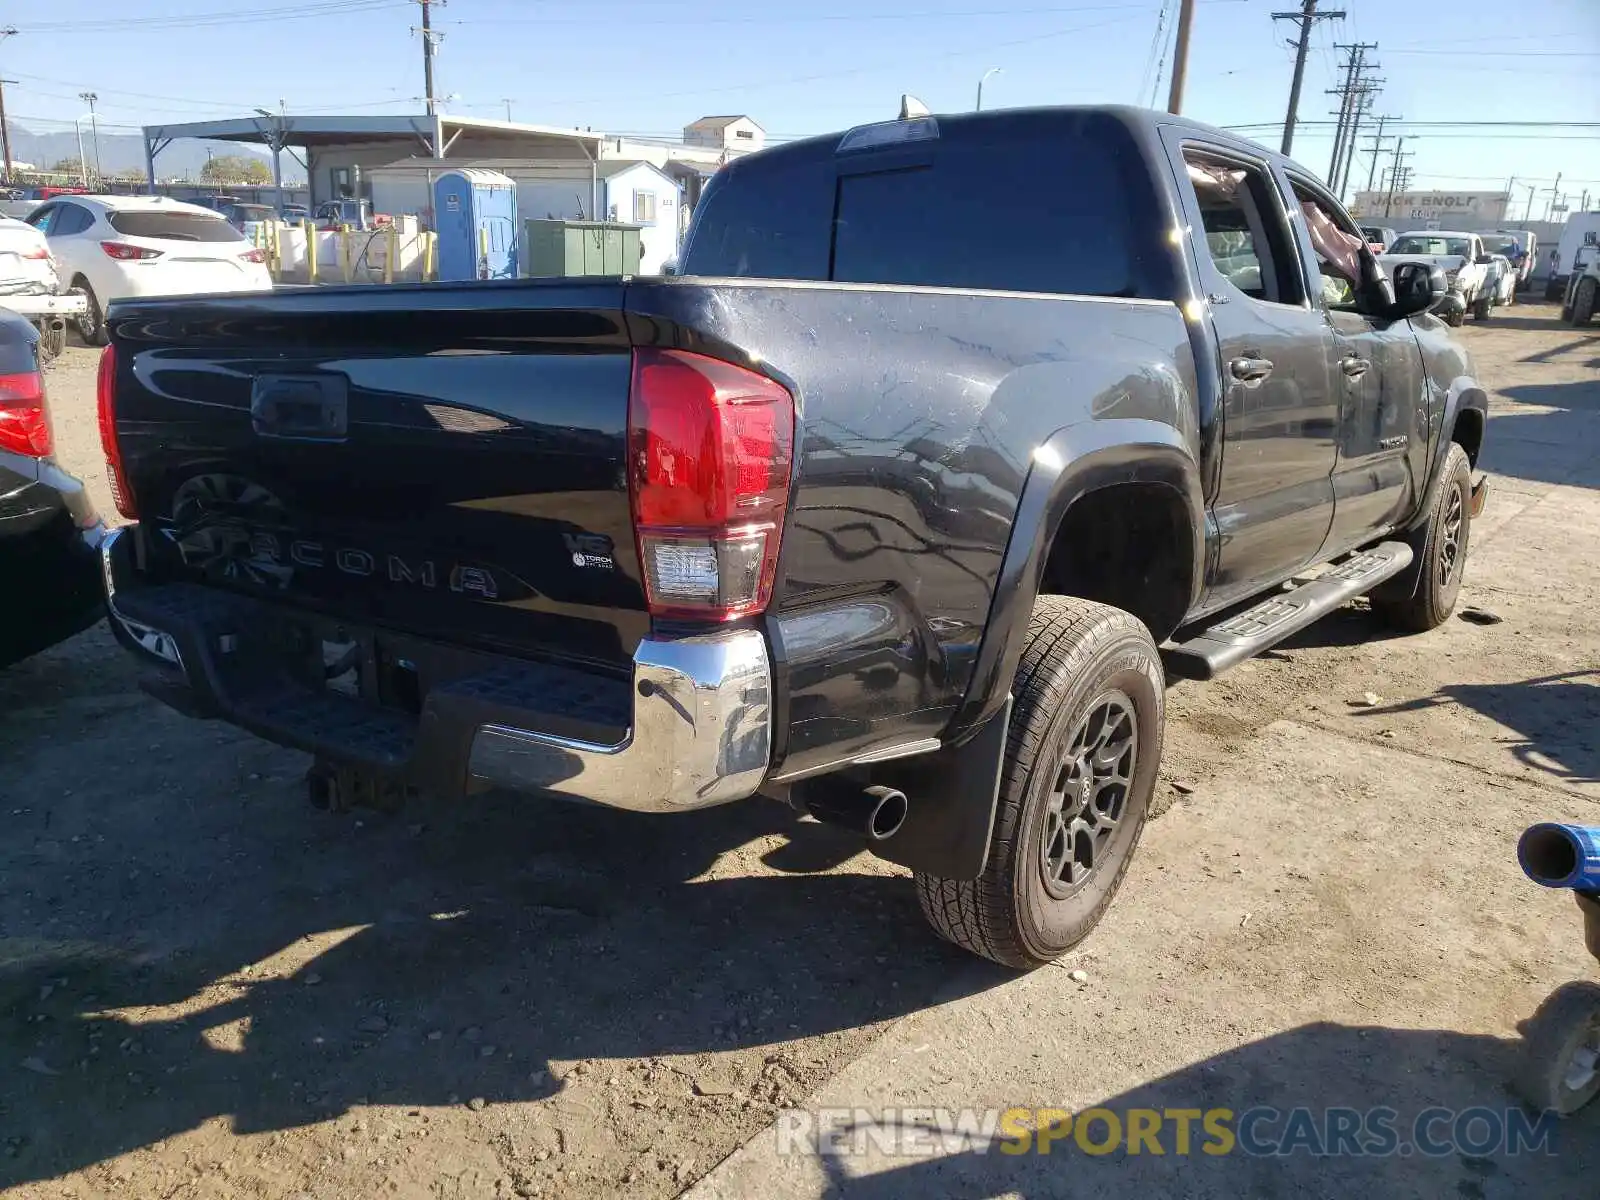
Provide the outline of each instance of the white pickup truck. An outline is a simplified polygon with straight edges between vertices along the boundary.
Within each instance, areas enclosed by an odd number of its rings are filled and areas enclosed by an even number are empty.
[[[1493,262],[1479,235],[1467,232],[1420,230],[1403,233],[1390,245],[1388,253],[1379,257],[1380,264],[1392,275],[1394,267],[1403,262],[1421,262],[1444,269],[1452,298],[1459,300],[1458,304],[1445,303],[1438,310],[1452,326],[1462,324],[1469,309],[1477,320],[1487,320],[1496,301],[1491,270]]]

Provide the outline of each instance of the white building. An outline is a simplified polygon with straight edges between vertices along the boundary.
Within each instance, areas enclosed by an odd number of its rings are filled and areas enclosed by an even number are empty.
[[[687,145],[716,149],[736,155],[758,151],[763,148],[766,134],[763,128],[749,116],[740,114],[703,117],[684,128],[684,141]]]

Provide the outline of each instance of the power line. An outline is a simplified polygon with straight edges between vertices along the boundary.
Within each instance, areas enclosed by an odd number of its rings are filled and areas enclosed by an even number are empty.
[[[1600,58],[1600,51],[1527,50],[1523,51],[1474,51],[1475,57],[1527,57],[1550,58],[1561,57]],[[1399,49],[1390,52],[1398,55],[1413,56],[1458,56],[1458,51],[1427,49]]]
[[[717,16],[694,16],[695,26],[725,24],[750,25],[774,25],[882,21],[991,18],[998,16],[1059,15],[1113,11],[1126,12],[1139,6],[1127,3],[1105,3],[1074,6],[852,13],[802,13]],[[593,25],[597,17],[593,13],[580,17],[500,17],[453,20],[451,24],[489,26],[532,24],[543,26],[556,25]],[[629,27],[653,25],[683,25],[683,16],[630,18]]]
[[[407,0],[327,0],[319,4],[305,3],[275,8],[111,19],[98,21],[45,22],[20,26],[19,32],[60,35],[75,33],[130,32],[208,27],[312,18],[321,19],[334,14],[372,11],[396,7]]]

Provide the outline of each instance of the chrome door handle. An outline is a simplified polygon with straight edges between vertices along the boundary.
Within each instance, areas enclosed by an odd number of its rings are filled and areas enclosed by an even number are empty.
[[[1240,357],[1230,360],[1229,366],[1232,377],[1243,382],[1259,382],[1267,378],[1273,370],[1274,364],[1268,359],[1256,357]]]
[[[1370,360],[1353,356],[1343,358],[1341,365],[1342,370],[1346,377],[1352,380],[1359,379],[1371,366]]]

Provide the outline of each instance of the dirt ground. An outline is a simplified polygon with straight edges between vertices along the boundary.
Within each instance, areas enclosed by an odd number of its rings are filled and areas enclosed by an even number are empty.
[[[828,1102],[1082,1103],[1118,1096],[1175,1101],[1224,1075],[1263,1088],[1348,1076],[1372,1091],[1474,1079],[1472,1095],[1495,1095],[1516,1024],[1562,981],[1590,975],[1575,909],[1520,882],[1512,855],[1517,828],[1539,817],[1600,819],[1600,334],[1559,326],[1552,307],[1527,304],[1462,332],[1494,397],[1485,457],[1497,484],[1474,536],[1462,604],[1490,611],[1499,624],[1451,623],[1415,639],[1383,635],[1359,603],[1215,683],[1172,688],[1161,817],[1104,927],[1060,969],[1018,978],[953,952],[924,929],[908,879],[836,833],[762,803],[656,819],[502,796],[392,816],[317,813],[303,799],[304,759],[219,725],[186,721],[141,695],[130,663],[102,627],[0,674],[0,1185],[18,1197],[365,1197],[624,1196],[816,1194],[839,1183],[821,1164],[776,1163],[764,1134],[780,1107]],[[94,425],[94,355],[71,349],[49,376],[59,454],[111,513]],[[1167,1177],[1100,1160],[1082,1186],[1116,1194],[1322,1194],[1280,1179]],[[992,1161],[931,1177],[890,1172],[874,1195],[1068,1194],[1061,1179],[996,1177]],[[1403,1194],[1499,1196],[1529,1189],[1514,1169],[1451,1165],[1458,1174]],[[1535,1195],[1578,1197],[1573,1173],[1549,1174]],[[1327,1195],[1373,1188],[1372,1179],[1329,1175]],[[1600,1146],[1593,1113],[1571,1126]]]

